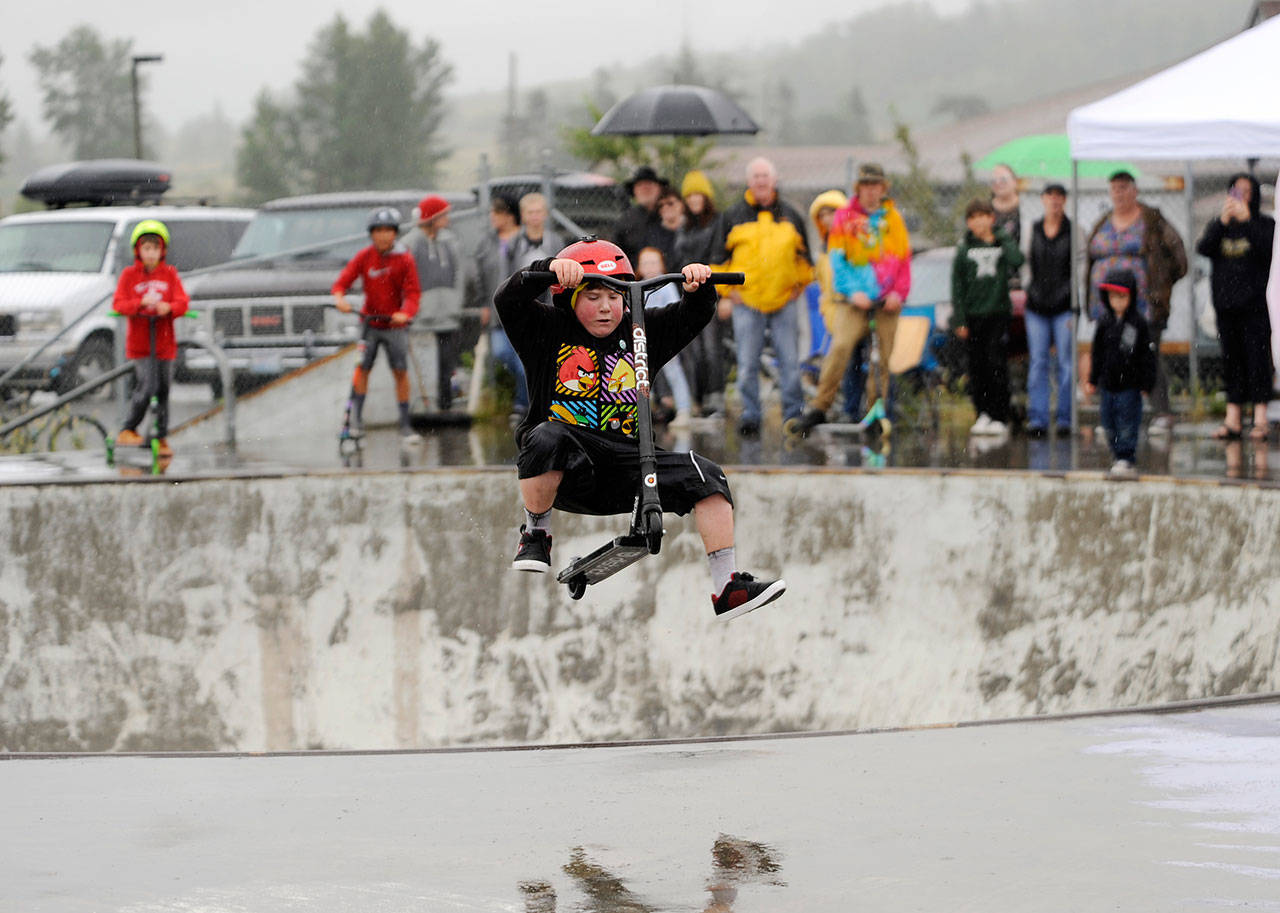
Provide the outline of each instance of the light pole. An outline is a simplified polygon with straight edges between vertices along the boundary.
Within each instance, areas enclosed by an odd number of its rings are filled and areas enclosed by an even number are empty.
[[[140,113],[140,105],[138,75],[138,65],[142,63],[159,62],[163,60],[163,55],[137,55],[132,57],[131,70],[131,80],[133,111],[135,158],[143,159]]]

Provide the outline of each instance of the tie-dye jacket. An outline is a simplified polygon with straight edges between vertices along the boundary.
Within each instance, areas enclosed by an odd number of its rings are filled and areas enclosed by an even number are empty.
[[[910,240],[904,221],[892,200],[886,198],[880,207],[870,214],[866,214],[855,195],[846,206],[836,212],[828,241],[828,251],[835,292],[846,299],[861,291],[875,302],[894,291],[905,301],[910,289]]]
[[[530,404],[529,411],[516,432],[517,441],[542,421],[557,421],[607,434],[635,438],[638,395],[630,313],[625,311],[618,327],[606,338],[593,337],[567,307],[545,304],[536,300],[552,285],[548,280],[531,278],[528,271],[545,271],[552,260],[545,258],[514,274],[495,292],[494,303],[512,345],[525,367]],[[707,283],[670,306],[645,309],[645,329],[650,377],[655,377],[662,366],[693,340],[712,318],[717,300],[715,288]]]

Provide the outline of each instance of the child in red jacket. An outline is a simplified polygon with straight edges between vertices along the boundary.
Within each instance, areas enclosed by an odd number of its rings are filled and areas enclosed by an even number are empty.
[[[361,359],[354,372],[351,395],[351,431],[359,436],[362,423],[362,409],[368,387],[368,377],[380,347],[385,346],[394,378],[401,433],[407,443],[417,440],[409,420],[408,327],[419,309],[420,287],[416,264],[412,254],[397,242],[401,215],[395,208],[381,208],[368,215],[367,226],[372,244],[357,253],[345,267],[331,289],[337,309],[347,314],[353,309],[345,294],[358,278],[362,281],[363,291]]]
[[[153,394],[157,402],[156,418],[161,456],[172,456],[172,451],[167,442],[169,393],[177,347],[173,321],[187,312],[189,299],[176,269],[164,261],[170,237],[166,224],[147,218],[136,226],[130,237],[136,260],[122,271],[113,300],[114,310],[128,318],[125,355],[134,362],[136,380],[129,412],[122,431],[116,437],[116,445],[135,446],[145,443],[136,430],[143,418]]]

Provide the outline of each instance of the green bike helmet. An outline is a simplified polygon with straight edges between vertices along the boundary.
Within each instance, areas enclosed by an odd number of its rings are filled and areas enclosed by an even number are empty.
[[[137,224],[131,235],[131,247],[136,254],[137,245],[142,238],[148,236],[154,236],[160,239],[166,251],[170,243],[170,235],[167,226],[161,221],[154,219],[144,219]]]

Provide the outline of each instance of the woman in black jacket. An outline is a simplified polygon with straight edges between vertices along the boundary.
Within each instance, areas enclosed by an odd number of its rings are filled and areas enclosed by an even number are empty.
[[[1228,402],[1226,416],[1213,437],[1223,440],[1240,439],[1243,429],[1243,405],[1250,402],[1253,407],[1253,426],[1248,436],[1257,441],[1268,437],[1267,403],[1271,395],[1273,371],[1270,347],[1270,328],[1266,292],[1271,265],[1275,224],[1273,219],[1260,214],[1260,196],[1258,180],[1242,172],[1230,178],[1227,196],[1219,216],[1209,222],[1197,245],[1197,251],[1212,261],[1212,296],[1223,357],[1224,377]]]
[[[1074,353],[1074,328],[1071,311],[1071,221],[1064,213],[1066,197],[1065,187],[1057,183],[1046,185],[1041,197],[1046,215],[1033,224],[1029,260],[1031,278],[1027,293],[1026,331],[1030,360],[1028,371],[1028,433],[1035,437],[1047,432],[1050,418],[1050,348],[1055,349],[1056,357],[1052,362],[1057,383],[1056,427],[1059,434],[1069,434],[1071,429],[1071,376]]]

